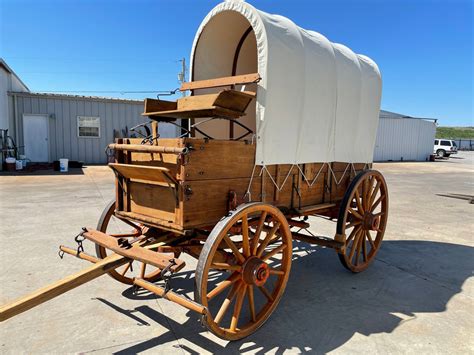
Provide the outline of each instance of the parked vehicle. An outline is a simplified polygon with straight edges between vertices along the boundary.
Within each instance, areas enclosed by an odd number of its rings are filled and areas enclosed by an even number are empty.
[[[436,139],[434,142],[434,150],[433,152],[439,157],[448,157],[448,159],[451,154],[457,154],[458,150],[456,143],[452,140],[440,139]]]

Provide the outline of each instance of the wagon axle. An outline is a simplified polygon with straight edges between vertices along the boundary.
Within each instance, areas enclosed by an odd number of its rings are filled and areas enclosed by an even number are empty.
[[[267,280],[269,276],[269,267],[267,263],[263,261],[259,258],[255,256],[256,257],[250,257],[245,263],[242,267],[242,279],[249,285],[253,285],[260,286],[264,285]]]
[[[370,212],[365,212],[363,218],[363,222],[362,222],[365,229],[374,231],[378,230],[378,229],[380,225],[380,221],[381,217],[374,214]]]

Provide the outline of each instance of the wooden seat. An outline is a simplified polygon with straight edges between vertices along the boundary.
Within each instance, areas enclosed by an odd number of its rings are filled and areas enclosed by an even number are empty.
[[[184,97],[175,102],[152,99],[145,99],[145,111],[142,115],[147,116],[155,120],[166,121],[185,118],[225,117],[224,118],[235,119],[245,115],[245,111],[253,98],[256,96],[251,92],[244,92],[233,90],[224,90],[219,93]]]
[[[193,94],[195,90],[223,87],[231,87],[218,93],[211,94],[195,95],[182,98],[175,101],[168,101],[156,99],[145,99],[145,112],[141,114],[157,121],[173,121],[177,119],[219,117],[229,119],[235,119],[245,115],[245,111],[250,103],[252,99],[256,97],[255,92],[233,90],[236,85],[254,84],[261,80],[259,73],[253,73],[240,75],[211,79],[183,83],[180,89],[182,92],[190,90]]]

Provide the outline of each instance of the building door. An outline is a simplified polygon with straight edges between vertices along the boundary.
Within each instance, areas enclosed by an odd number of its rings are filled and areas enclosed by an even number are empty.
[[[23,119],[24,147],[26,158],[34,162],[49,162],[49,119],[47,115],[30,115],[24,114]]]

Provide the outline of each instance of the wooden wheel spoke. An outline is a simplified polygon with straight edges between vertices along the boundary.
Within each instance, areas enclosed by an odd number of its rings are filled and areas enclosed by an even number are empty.
[[[248,220],[247,215],[242,216],[242,241],[243,253],[245,257],[249,257],[250,255],[249,233]]]
[[[257,251],[258,243],[260,239],[261,232],[262,232],[267,215],[267,211],[264,211],[261,215],[259,220],[255,234],[253,238],[252,239],[251,251],[251,255],[255,255]]]
[[[118,234],[108,234],[111,236],[117,238],[125,238],[136,237],[142,234],[136,230],[135,232]]]
[[[244,285],[245,286],[241,287],[238,293],[236,301],[234,308],[234,310],[231,321],[230,330],[231,332],[235,332],[237,328],[238,322],[242,307],[244,298],[245,296],[247,287]]]
[[[145,277],[146,267],[147,264],[143,262],[142,261],[140,273],[140,278],[144,279],[143,278]]]
[[[370,177],[367,181],[366,179],[367,188],[366,186],[366,193],[365,198],[367,204],[370,198],[371,193],[373,186],[373,181],[374,177]],[[369,206],[368,204],[364,207],[366,207],[366,211],[367,210]]]
[[[352,227],[360,225],[363,222],[360,220],[356,220],[351,222],[344,227],[347,229],[352,228]]]
[[[119,274],[122,276],[124,276],[130,268],[132,263],[133,262],[129,262],[125,267],[123,271]]]
[[[363,258],[364,262],[367,262],[367,249],[366,242],[365,237],[366,239],[366,233],[364,233],[361,239],[362,239],[362,250]]]
[[[207,297],[208,301],[209,301],[218,295],[231,285],[236,282],[239,278],[240,274],[238,273],[234,273],[227,279],[221,282],[212,290],[207,294]]]
[[[368,206],[372,206],[374,202],[376,196],[379,191],[381,183],[380,179],[379,181],[378,179],[377,183],[370,196]]]
[[[215,262],[216,263],[212,263],[210,267],[212,269],[222,270],[235,271],[241,271],[242,267],[239,265],[232,265],[227,263]]]
[[[349,257],[349,261],[350,259],[352,262],[353,257],[359,242],[360,236],[360,229],[356,234],[353,241]]]
[[[284,250],[287,246],[286,244],[282,244],[282,245],[278,247],[273,249],[268,253],[262,256],[261,258],[264,262],[265,261],[269,259],[279,253]]]
[[[373,240],[372,239],[371,234],[370,236],[370,231],[366,230],[366,232],[365,230],[366,236],[370,244],[373,249],[376,249],[376,247]]]
[[[364,208],[362,206],[361,202],[361,198],[358,190],[356,188],[355,193],[356,203],[359,211],[361,212],[359,213],[364,213]]]
[[[133,222],[123,218],[119,217],[117,217],[114,213],[114,217],[120,221],[130,226],[136,230],[137,232],[137,233],[141,234],[142,228],[141,226],[136,224]]]
[[[364,210],[367,210],[366,202],[367,202],[366,198],[367,190],[367,180],[364,180],[362,184],[362,208],[363,206]]]
[[[265,249],[268,245],[271,239],[280,226],[280,222],[274,222],[274,225],[265,237],[265,238],[258,248],[256,254],[257,257],[261,257]]]
[[[385,195],[381,195],[377,200],[372,206],[370,209],[370,212],[374,212],[374,211],[381,202],[385,199]]]
[[[374,218],[376,218],[384,215],[386,213],[382,212],[380,212],[378,213],[373,215]]]
[[[248,285],[248,290],[247,294],[248,296],[249,308],[252,322],[256,322],[256,318],[255,305],[254,298],[253,285]]]
[[[359,262],[359,260],[361,249],[362,243],[364,243],[365,235],[365,233],[359,233],[360,235],[358,241],[358,243],[356,249],[357,249],[356,254],[355,265],[357,266]]]
[[[226,235],[223,236],[224,240],[229,247],[233,252],[237,259],[242,263],[246,262],[244,256],[240,253],[238,249],[232,240]]]
[[[258,288],[268,300],[269,302],[273,302],[274,301],[273,297],[269,292],[264,286],[259,286]]]
[[[285,273],[285,271],[283,270],[277,269],[270,267],[269,268],[269,273],[275,275],[284,275]]]
[[[346,241],[346,247],[349,243],[359,231],[362,227],[361,226],[357,226],[357,227],[353,229]]]
[[[352,214],[355,217],[360,220],[363,220],[363,216],[351,208],[349,206],[348,211],[348,212]]]
[[[232,288],[229,292],[226,298],[223,302],[214,320],[218,325],[224,316],[235,296],[242,286],[242,282],[239,282],[234,284]]]

